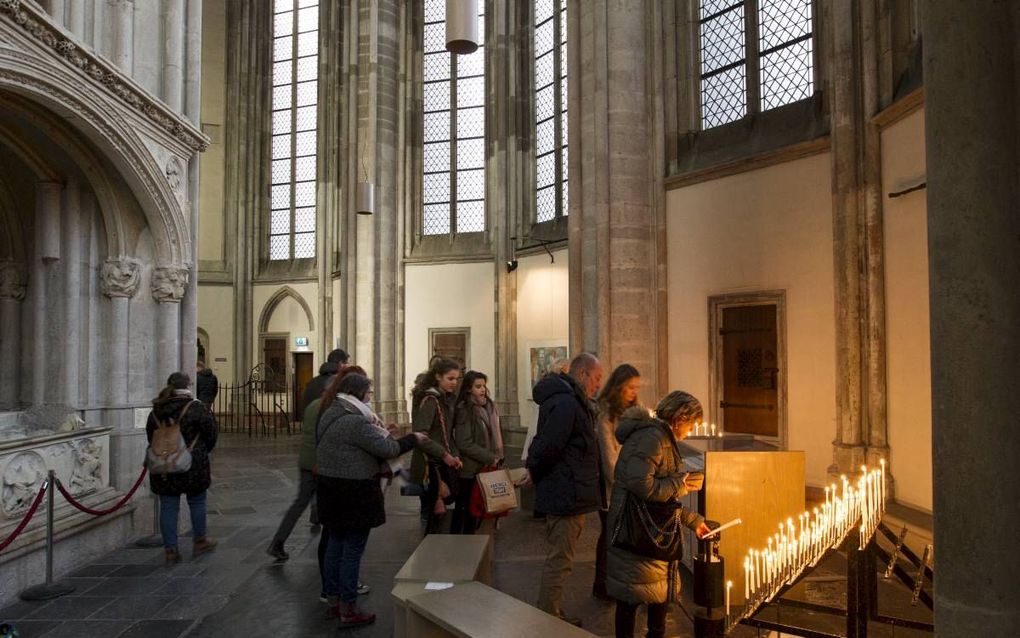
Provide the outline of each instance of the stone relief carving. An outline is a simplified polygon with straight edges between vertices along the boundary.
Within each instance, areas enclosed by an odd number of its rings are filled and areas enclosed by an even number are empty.
[[[151,283],[152,295],[157,302],[180,302],[184,295],[185,289],[189,280],[189,269],[182,267],[170,266],[172,267],[160,267],[153,270]]]
[[[27,272],[24,264],[19,262],[9,261],[0,261],[0,298],[12,298],[18,301],[23,300],[26,292]]]
[[[102,469],[101,448],[92,438],[77,441],[72,445],[75,455],[74,468],[70,482],[70,490],[75,496],[94,492],[103,486],[101,471]]]
[[[165,173],[170,187],[176,192],[180,192],[183,181],[183,177],[184,169],[179,159],[175,157],[170,157],[167,161],[165,168]]]
[[[43,458],[37,453],[33,451],[20,453],[9,462],[3,476],[3,483],[0,494],[0,505],[6,515],[29,508],[35,495],[37,486],[45,479],[47,472]]]
[[[139,287],[141,268],[141,262],[137,259],[126,257],[108,259],[102,264],[100,275],[102,293],[108,297],[133,297]]]
[[[89,51],[83,49],[64,37],[60,30],[48,23],[49,17],[37,8],[27,3],[23,5],[19,0],[0,0],[0,12],[9,13],[13,21],[38,40],[66,59],[75,67],[92,79],[105,85],[122,100],[143,113],[151,120],[176,138],[182,141],[193,151],[204,151],[209,145],[208,139],[154,98],[143,91],[123,82],[121,73],[110,63]]]

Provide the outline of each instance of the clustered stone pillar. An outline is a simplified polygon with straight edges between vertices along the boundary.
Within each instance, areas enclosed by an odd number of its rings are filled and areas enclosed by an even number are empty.
[[[34,241],[35,256],[31,273],[32,285],[33,328],[32,341],[33,354],[32,367],[32,403],[38,405],[45,403],[48,377],[51,372],[48,357],[51,319],[48,306],[49,279],[55,262],[60,259],[60,219],[63,185],[56,182],[38,182],[36,189],[36,213]]]
[[[1017,478],[1017,452],[1020,448],[1020,392],[1016,389],[1020,371],[1020,295],[1016,289],[1020,276],[1020,7],[1020,3],[985,0],[964,3],[927,0],[922,3],[923,58],[924,62],[931,351],[934,538],[938,577],[934,598],[936,636],[1020,636],[1020,607],[1017,598],[1020,558],[1015,535],[1020,526],[1020,482]]]
[[[133,72],[134,22],[134,0],[111,0],[113,11],[112,22],[114,29],[113,38],[114,42],[113,55],[113,62],[125,73],[129,75]]]
[[[0,358],[4,363],[0,367],[0,409],[15,407],[19,402],[21,371],[21,302],[25,299],[27,275],[24,263],[3,260],[0,264]]]
[[[111,407],[120,407],[126,404],[128,397],[129,343],[129,303],[139,287],[141,266],[138,260],[126,257],[109,258],[103,263],[100,273],[100,285],[102,293],[110,299],[112,309],[111,313],[110,338],[108,345],[111,364],[109,372],[108,399]]]
[[[153,298],[158,302],[157,317],[157,387],[164,385],[168,376],[172,373],[180,369],[179,349],[180,327],[180,304],[189,280],[189,268],[181,266],[170,266],[153,269],[151,287]]]
[[[637,367],[647,381],[644,392],[647,401],[659,393],[663,379],[659,351],[664,346],[665,326],[659,313],[661,278],[658,262],[665,258],[660,253],[657,192],[662,190],[663,129],[654,105],[659,103],[658,86],[651,78],[648,55],[659,40],[659,26],[653,18],[651,3],[623,3],[602,0],[568,4],[570,84],[569,109],[571,140],[569,176],[570,340],[572,352],[584,350],[597,354],[608,367],[628,361]]]
[[[80,379],[82,364],[80,355],[82,306],[81,299],[82,243],[80,234],[81,222],[81,190],[76,180],[69,180],[63,194],[63,272],[62,352],[58,367],[63,375],[62,385],[64,404],[76,408],[80,403]]]

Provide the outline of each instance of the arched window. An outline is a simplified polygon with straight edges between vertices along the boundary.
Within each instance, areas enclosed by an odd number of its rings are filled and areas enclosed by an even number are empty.
[[[702,129],[707,129],[740,119],[750,114],[769,110],[810,97],[814,90],[813,39],[813,0],[701,0],[699,19],[701,69],[700,84]]]
[[[567,214],[568,207],[567,170],[567,89],[566,0],[534,0],[534,26],[533,35],[535,106],[535,148],[536,222],[545,222]]]
[[[486,229],[485,200],[485,61],[484,46],[471,55],[453,55],[445,50],[445,0],[425,0],[424,32],[423,159],[423,202],[422,231],[424,235],[480,232]],[[480,40],[484,37],[484,7],[478,17]]]
[[[269,237],[269,260],[284,260],[316,257],[317,93],[319,0],[274,0],[272,95],[272,150]]]

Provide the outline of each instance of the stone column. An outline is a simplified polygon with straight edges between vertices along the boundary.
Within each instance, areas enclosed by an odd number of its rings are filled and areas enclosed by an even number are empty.
[[[53,182],[39,182],[36,187],[36,215],[34,241],[35,258],[32,267],[33,332],[32,337],[33,358],[32,365],[32,403],[37,405],[45,402],[50,371],[48,355],[50,335],[48,330],[50,318],[48,304],[49,277],[53,268],[52,264],[60,258],[60,217],[62,184]]]
[[[351,3],[358,23],[356,129],[351,137],[356,143],[358,157],[355,165],[349,167],[346,184],[353,194],[357,181],[369,180],[375,184],[376,214],[371,216],[348,215],[348,222],[355,238],[355,341],[347,344],[352,351],[354,361],[366,368],[374,378],[376,403],[381,416],[388,421],[403,421],[402,366],[398,366],[397,342],[403,338],[403,322],[398,309],[398,271],[402,257],[402,244],[398,235],[396,218],[398,198],[397,165],[402,148],[397,144],[400,108],[399,81],[400,77],[401,11],[399,4],[372,0]]]
[[[180,336],[180,304],[189,281],[189,268],[181,266],[170,266],[153,269],[151,287],[153,298],[158,302],[157,319],[157,348],[158,376],[157,387],[164,385],[167,377],[173,372],[180,370],[179,342]]]
[[[108,258],[103,264],[100,273],[100,285],[103,295],[109,298],[112,306],[108,346],[110,364],[108,388],[108,399],[111,407],[123,406],[127,401],[128,395],[129,345],[129,302],[139,288],[141,265],[138,260],[127,257]]]
[[[650,59],[660,40],[653,3],[623,3],[600,0],[568,4],[568,29],[570,77],[569,112],[571,135],[569,237],[570,267],[570,339],[572,352],[584,350],[596,353],[608,367],[627,361],[635,365],[647,379],[644,398],[649,401],[660,392],[660,348],[665,346],[665,325],[660,319],[660,256],[659,191],[663,190],[661,162],[663,138],[659,84],[650,78]]]
[[[833,61],[827,85],[831,116],[834,277],[836,317],[836,434],[833,444],[833,463],[829,468],[829,475],[854,474],[865,460],[866,444],[862,407],[862,353],[863,345],[862,322],[864,313],[861,271],[863,213],[861,152],[865,117],[861,104],[861,54],[855,33],[860,23],[853,0],[835,0],[823,9],[822,23],[827,25],[824,41],[827,47],[825,59]]]
[[[113,11],[112,19],[113,29],[113,62],[125,73],[131,76],[133,69],[134,23],[134,0],[111,0]]]
[[[69,15],[67,25],[67,29],[70,31],[82,42],[86,41],[85,26],[85,19],[86,3],[80,2],[71,2],[69,6]]]
[[[63,192],[63,276],[62,340],[63,352],[59,367],[64,376],[62,382],[64,403],[71,407],[76,407],[80,404],[81,342],[81,316],[82,312],[81,295],[82,284],[81,201],[81,193],[78,181],[71,179],[68,183]]]
[[[163,24],[164,42],[162,80],[162,99],[175,112],[182,112],[184,106],[183,91],[184,87],[185,21],[185,0],[163,0]]]
[[[1020,368],[1020,300],[1015,283],[1020,280],[1020,179],[1020,3],[989,0],[961,3],[927,0],[921,4],[924,48],[928,237],[929,251],[934,492],[934,533],[938,570],[935,604],[936,636],[1020,636],[1020,609],[1016,597],[1020,558],[1014,534],[1020,526],[1020,483],[1017,479],[1016,451],[1020,448],[1020,392],[1016,391]]]
[[[0,409],[15,407],[20,400],[21,365],[21,302],[25,299],[27,274],[24,263],[9,261],[0,261],[0,359],[6,363],[0,367]]]
[[[196,369],[198,321],[198,237],[200,216],[199,211],[200,165],[201,154],[195,153],[187,163],[187,180],[181,182],[187,186],[187,206],[190,224],[190,247],[191,259],[188,286],[181,307],[182,321],[180,355],[182,369],[190,373]],[[183,56],[186,62],[186,75],[183,80],[184,94],[183,107],[187,118],[197,127],[201,127],[201,18],[202,0],[188,0],[187,11],[186,51]]]

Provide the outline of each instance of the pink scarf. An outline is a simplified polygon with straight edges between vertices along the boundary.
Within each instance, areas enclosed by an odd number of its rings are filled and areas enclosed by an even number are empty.
[[[484,405],[475,404],[476,413],[488,429],[490,449],[494,451],[497,457],[502,458],[504,449],[502,435],[500,425],[500,418],[494,403],[490,400],[485,400]]]

